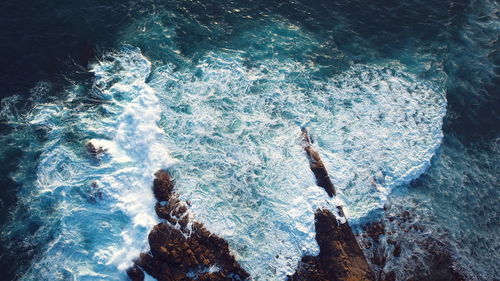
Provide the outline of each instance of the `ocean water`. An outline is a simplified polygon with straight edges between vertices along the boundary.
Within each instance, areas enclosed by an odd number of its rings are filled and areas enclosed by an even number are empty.
[[[47,45],[30,51],[36,63],[48,47],[63,62],[47,75],[32,73],[1,88],[7,89],[1,104],[2,174],[2,193],[1,262],[6,280],[127,280],[124,271],[139,253],[148,249],[147,233],[157,222],[151,188],[154,172],[165,167],[172,171],[180,197],[190,203],[194,218],[204,223],[208,229],[227,240],[239,263],[257,280],[281,280],[294,271],[301,255],[318,253],[314,229],[314,210],[343,204],[347,219],[357,229],[364,222],[378,220],[385,209],[408,210],[426,227],[426,233],[449,246],[457,268],[472,280],[495,280],[499,274],[498,251],[498,111],[498,3],[485,1],[455,2],[410,1],[403,3],[384,2],[378,5],[359,2],[201,3],[178,1],[140,1],[133,3],[50,4],[30,21],[50,26],[83,8],[84,15],[73,18],[66,32],[79,31],[58,51]],[[332,200],[316,185],[300,143],[300,127],[307,127],[338,191]],[[406,251],[402,259],[389,261],[388,268],[395,269],[399,281],[417,271],[426,271],[426,262],[416,263]],[[98,47],[86,73],[85,54],[71,55],[82,40]],[[89,142],[103,151],[94,156],[86,150]],[[19,74],[15,69],[1,81],[12,80]],[[46,33],[47,42],[62,38]],[[420,238],[402,234],[409,243]],[[7,17],[7,22],[16,26],[15,20]],[[2,32],[2,39],[12,35]]]

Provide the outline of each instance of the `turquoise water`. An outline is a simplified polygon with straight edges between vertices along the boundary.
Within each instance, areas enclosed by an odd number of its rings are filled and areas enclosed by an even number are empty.
[[[498,272],[496,253],[486,254],[498,245],[494,230],[498,227],[494,207],[497,202],[498,136],[495,132],[486,152],[478,144],[461,144],[460,127],[451,121],[457,118],[457,97],[449,94],[453,88],[470,89],[491,76],[492,64],[476,51],[489,47],[466,45],[478,57],[464,58],[454,39],[444,42],[417,36],[395,43],[399,48],[367,35],[371,30],[358,29],[351,41],[345,31],[358,28],[347,12],[338,7],[340,16],[333,21],[327,16],[315,25],[294,18],[278,8],[268,11],[228,5],[218,17],[186,9],[152,6],[130,18],[116,33],[114,46],[89,66],[94,78],[68,80],[62,89],[45,80],[37,82],[27,94],[4,97],[0,115],[7,128],[1,137],[8,149],[0,152],[4,160],[16,153],[17,164],[9,176],[18,186],[16,204],[9,209],[9,219],[0,232],[6,249],[25,252],[29,262],[21,265],[17,273],[20,280],[126,280],[124,271],[139,253],[148,249],[147,233],[159,221],[154,212],[154,199],[151,189],[154,172],[164,167],[172,170],[179,196],[190,203],[191,216],[205,224],[208,229],[227,240],[238,261],[256,280],[281,280],[294,271],[301,255],[318,253],[314,229],[315,208],[343,205],[346,216],[354,227],[380,217],[384,205],[411,211],[429,231],[425,233],[449,243],[458,267],[467,268],[470,279],[493,280]],[[316,184],[301,146],[300,127],[308,129],[338,191],[337,197],[330,200]],[[484,63],[479,74],[468,80],[463,80],[451,62],[474,65],[471,61]],[[412,259],[389,261],[402,279]],[[498,30],[498,20],[479,24],[488,38]],[[451,16],[437,21],[428,34],[456,19]],[[85,150],[89,142],[105,151],[94,157]],[[448,39],[453,32],[447,26],[439,35]],[[464,170],[470,170],[471,175],[459,179]],[[317,7],[309,15],[321,14],[321,7]],[[194,12],[192,18],[178,11]],[[478,34],[459,33],[472,38]],[[492,9],[497,4],[484,2]]]

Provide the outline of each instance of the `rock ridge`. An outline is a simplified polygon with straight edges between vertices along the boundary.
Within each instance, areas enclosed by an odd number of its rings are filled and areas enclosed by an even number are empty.
[[[292,275],[287,277],[289,281],[307,281],[311,280],[322,281],[370,281],[375,279],[368,263],[345,216],[341,206],[337,206],[338,215],[342,217],[342,221],[338,220],[336,216],[329,209],[317,209],[315,213],[315,220],[316,240],[321,252],[316,256],[304,256],[298,264],[296,272]],[[302,127],[303,146],[310,163],[310,168],[316,178],[317,185],[325,189],[325,190],[330,197],[336,194],[334,186],[329,177],[325,166],[323,163],[319,154],[312,146],[310,138],[306,129]]]

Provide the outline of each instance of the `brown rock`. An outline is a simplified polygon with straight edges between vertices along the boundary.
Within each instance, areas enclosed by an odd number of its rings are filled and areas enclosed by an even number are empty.
[[[385,228],[383,223],[381,222],[372,222],[374,223],[367,224],[364,228],[370,238],[371,237],[374,241],[376,243],[378,243],[379,242],[379,238],[380,236],[385,234]]]
[[[155,174],[156,177],[153,186],[155,196],[159,202],[154,206],[158,216],[166,221],[154,226],[148,236],[151,254],[142,253],[135,263],[136,265],[128,270],[134,275],[136,268],[142,268],[146,272],[160,281],[185,280],[193,280],[186,275],[198,271],[202,268],[216,263],[221,271],[217,273],[204,274],[204,280],[246,280],[250,276],[241,267],[230,253],[228,243],[221,238],[212,234],[199,222],[192,222],[192,229],[188,231],[187,226],[189,219],[186,206],[178,198],[173,189],[173,183],[167,171],[160,171]],[[181,229],[176,228],[177,223],[181,224]],[[226,276],[235,276],[230,279]]]
[[[328,195],[331,197],[336,194],[334,185],[333,184],[324,165],[318,152],[312,147],[310,139],[307,130],[304,128],[302,128],[302,132],[304,147],[306,153],[309,161],[311,170],[315,176],[317,185],[324,188]]]
[[[158,201],[168,201],[172,193],[173,188],[174,186],[170,176],[166,171],[162,170],[159,170],[155,175],[155,177],[153,185],[153,191],[155,196]]]
[[[132,281],[143,281],[145,277],[144,272],[136,265],[133,266],[126,270],[126,272],[129,277]]]
[[[189,221],[189,217],[186,215],[179,220],[178,221],[178,222],[181,226],[184,230],[185,229]]]
[[[297,270],[294,275],[289,276],[289,280],[296,281],[316,280],[345,281],[355,281],[374,280],[373,274],[347,222],[343,224],[338,222],[336,218],[330,211],[325,209],[322,210],[318,209],[315,216],[316,237],[320,250],[319,256],[315,257],[306,256],[302,259]]]

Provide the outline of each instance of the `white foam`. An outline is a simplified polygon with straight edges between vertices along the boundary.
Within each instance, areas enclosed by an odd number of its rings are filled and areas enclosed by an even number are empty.
[[[108,101],[96,107],[72,108],[70,103],[74,100],[80,103],[77,93],[68,93],[68,100],[38,104],[25,119],[33,126],[45,128],[48,137],[38,164],[37,181],[33,196],[50,193],[55,214],[54,223],[60,223],[56,237],[46,250],[41,260],[35,263],[23,278],[27,280],[41,278],[56,280],[76,279],[101,276],[103,280],[124,277],[124,271],[140,253],[148,248],[147,233],[158,221],[154,208],[155,200],[151,189],[155,171],[161,168],[167,168],[175,162],[163,144],[164,132],[156,125],[160,119],[161,110],[155,91],[145,83],[151,69],[151,64],[136,48],[125,47],[119,52],[113,53],[91,68],[96,75],[93,96]],[[94,160],[90,154],[83,153],[85,142],[77,146],[65,143],[62,139],[68,130],[75,130],[82,135],[94,135],[88,141],[103,151]],[[80,192],[89,192],[87,201],[76,195]],[[50,264],[65,265],[65,269]],[[84,123],[75,127],[75,121]]]
[[[127,47],[93,66],[96,75],[93,97],[108,101],[98,106],[74,108],[81,95],[76,88],[68,89],[68,101],[40,103],[25,119],[33,126],[43,128],[48,132],[39,163],[34,197],[50,198],[54,213],[47,221],[60,224],[60,230],[40,262],[35,263],[26,277],[66,279],[80,276],[105,275],[110,279],[116,279],[139,253],[147,248],[146,234],[157,221],[151,189],[154,171],[175,163],[170,153],[180,160],[174,167],[176,187],[182,199],[190,201],[192,214],[212,231],[226,238],[238,260],[256,280],[282,280],[294,271],[302,255],[318,253],[314,227],[314,211],[322,206],[334,210],[334,206],[343,205],[349,219],[359,218],[382,206],[386,196],[398,185],[415,177],[424,170],[441,139],[441,122],[445,106],[443,93],[408,73],[397,63],[382,65],[355,65],[349,71],[326,80],[315,80],[309,75],[313,70],[297,62],[268,60],[249,70],[238,52],[213,52],[196,66],[176,71],[169,65],[161,67],[150,77],[151,65],[135,48]],[[339,192],[339,197],[331,199],[316,184],[300,142],[300,126],[307,126]],[[64,132],[75,130],[90,137],[77,147],[63,141]],[[106,151],[104,156],[91,160],[82,151],[87,140]],[[94,201],[81,199],[77,192],[88,192]],[[53,263],[66,264],[64,269],[50,267]]]
[[[151,187],[154,176],[154,172],[160,168],[166,168],[175,162],[169,155],[168,150],[162,143],[163,132],[157,125],[161,111],[156,94],[145,82],[150,70],[150,64],[140,53],[138,49],[127,49],[125,52],[113,55],[113,60],[110,64],[102,62],[93,68],[97,78],[96,83],[104,97],[116,97],[127,102],[118,104],[122,110],[115,127],[109,129],[115,131],[110,141],[94,141],[109,152],[114,162],[123,162],[130,159],[128,167],[119,169],[110,174],[101,177],[97,184],[104,186],[110,196],[116,199],[115,207],[128,214],[132,219],[132,226],[121,233],[124,243],[118,251],[114,251],[109,263],[117,264],[119,270],[123,270],[130,266],[132,260],[138,256],[139,252],[145,248],[145,235],[158,221],[153,209],[155,202]],[[121,71],[108,73],[109,69],[120,67]]]
[[[305,254],[317,254],[318,250],[314,235],[314,211],[322,205],[334,210],[333,206],[344,205],[349,218],[359,218],[371,211],[381,207],[387,195],[395,186],[416,176],[424,170],[441,139],[441,120],[444,114],[445,101],[442,93],[404,71],[403,67],[396,63],[380,66],[356,65],[349,71],[325,81],[315,81],[308,74],[311,70],[296,62],[269,60],[249,70],[237,53],[211,53],[193,69],[174,71],[169,65],[152,74],[151,83],[162,99],[164,118],[162,125],[168,133],[169,148],[182,162],[175,167],[177,188],[182,198],[191,202],[194,215],[211,230],[228,240],[239,261],[256,280],[283,280],[287,274],[293,273],[301,256]],[[317,187],[300,142],[300,125],[308,128],[340,194],[339,198],[331,200],[321,188]],[[377,179],[375,186],[370,183],[370,176]]]

